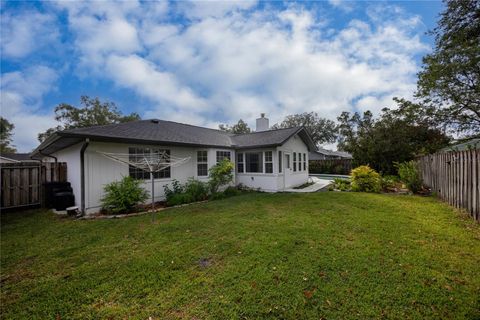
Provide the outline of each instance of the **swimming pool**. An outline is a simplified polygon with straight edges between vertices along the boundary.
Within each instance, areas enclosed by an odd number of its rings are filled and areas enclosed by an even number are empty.
[[[342,175],[328,174],[310,174],[310,176],[320,178],[318,179],[331,180],[333,181],[336,178],[343,179],[347,180],[350,179],[350,176],[346,175]]]

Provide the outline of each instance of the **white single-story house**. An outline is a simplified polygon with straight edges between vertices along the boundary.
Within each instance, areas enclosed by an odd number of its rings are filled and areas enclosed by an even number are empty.
[[[235,134],[213,129],[157,119],[136,121],[125,123],[73,129],[56,132],[43,142],[30,155],[43,161],[67,162],[67,177],[72,187],[76,203],[85,214],[94,213],[100,210],[104,185],[128,175],[145,181],[144,185],[146,190],[150,191],[150,174],[134,167],[114,161],[104,156],[101,152],[131,154],[165,152],[173,157],[190,159],[178,167],[170,167],[154,173],[155,193],[155,201],[164,199],[164,185],[171,184],[173,178],[183,183],[190,178],[208,181],[208,169],[224,158],[229,158],[235,165],[234,183],[269,192],[277,192],[308,182],[308,153],[315,149],[311,137],[305,128],[301,127],[273,130],[269,130],[269,120],[262,115],[257,121],[256,131],[248,134]]]

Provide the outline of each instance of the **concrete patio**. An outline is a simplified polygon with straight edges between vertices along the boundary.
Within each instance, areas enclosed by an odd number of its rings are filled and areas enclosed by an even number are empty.
[[[320,179],[316,177],[309,177],[309,182],[315,183],[305,188],[299,189],[292,189],[294,188],[286,189],[285,192],[303,193],[316,192],[317,192],[323,189],[332,183],[332,180]]]

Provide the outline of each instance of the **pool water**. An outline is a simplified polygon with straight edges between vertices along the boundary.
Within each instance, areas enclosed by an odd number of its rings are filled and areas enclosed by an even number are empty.
[[[326,174],[310,174],[310,176],[315,177],[320,179],[329,180],[333,181],[335,178],[343,179],[347,180],[350,179],[350,176],[346,175],[342,175]]]

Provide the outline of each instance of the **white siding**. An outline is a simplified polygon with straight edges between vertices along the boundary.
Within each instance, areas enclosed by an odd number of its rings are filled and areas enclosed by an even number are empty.
[[[255,189],[259,188],[263,191],[272,192],[281,191],[285,189],[303,184],[308,181],[308,147],[299,136],[295,135],[285,142],[282,146],[275,148],[269,148],[242,150],[237,150],[237,153],[244,152],[259,152],[272,151],[273,157],[273,174],[261,173],[236,173],[237,178],[236,182]],[[302,154],[302,170],[294,172],[293,169],[293,165],[291,166],[292,170],[285,175],[286,168],[285,167],[285,152],[289,152],[292,154],[291,159],[293,162],[293,152],[300,153]],[[282,164],[283,168],[281,173],[279,172],[278,151],[282,151]],[[306,162],[307,168],[303,171],[303,154],[306,154]],[[263,170],[265,170],[265,166],[263,166]]]
[[[80,167],[80,152],[83,142],[64,149],[51,155],[57,157],[58,162],[67,162],[67,181],[70,182],[75,198],[75,205],[80,207],[81,197],[81,190]],[[42,160],[51,162],[54,161],[52,158],[47,158],[47,157]]]
[[[278,163],[276,164],[278,161],[275,148],[264,148],[260,149],[237,150],[237,153],[260,152],[271,151],[273,158],[273,173],[265,173],[265,164],[263,161],[263,173],[238,173],[235,167],[236,175],[236,184],[241,184],[251,188],[258,189],[268,192],[275,192],[279,190],[277,183],[278,169],[277,170]],[[246,163],[244,159],[244,166],[246,169]]]
[[[279,149],[284,155],[286,151],[287,152],[291,153],[291,162],[293,163],[293,152],[297,153],[297,160],[298,158],[298,153],[302,153],[302,166],[301,171],[298,170],[298,166],[296,172],[293,171],[293,164],[291,166],[291,170],[284,169],[284,181],[278,181],[285,189],[301,185],[308,181],[308,147],[298,135],[295,135],[288,140],[281,146],[277,148],[277,152]],[[306,154],[306,170],[303,170],[303,154]],[[283,163],[284,168],[287,167]]]

